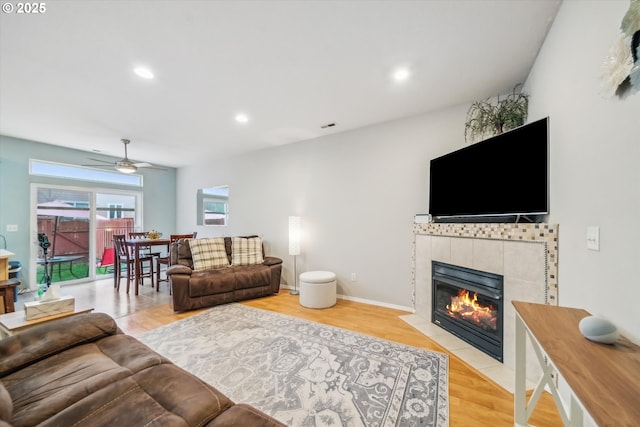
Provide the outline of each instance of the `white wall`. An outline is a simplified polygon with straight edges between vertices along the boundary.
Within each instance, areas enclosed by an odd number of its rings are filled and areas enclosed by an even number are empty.
[[[611,45],[620,35],[620,23],[629,6],[629,0],[564,1],[524,88],[532,95],[530,102],[530,121],[545,116],[550,116],[551,202],[550,220],[560,224],[559,287],[560,305],[584,308],[592,313],[606,317],[618,325],[630,339],[640,342],[640,234],[640,92],[623,99],[601,97],[600,67]],[[586,230],[589,225],[600,226],[600,252],[586,250]]]
[[[297,270],[328,269],[338,273],[339,294],[406,307],[411,307],[411,221],[414,213],[427,211],[428,165],[429,159],[464,146],[463,130],[467,105],[287,146],[277,147],[230,160],[216,160],[178,170],[178,230],[198,229],[201,236],[263,233],[270,253],[285,259],[285,278],[290,281],[292,261],[287,254],[287,216],[296,213],[303,216],[305,239]],[[613,320],[632,340],[640,338],[640,278],[634,270],[640,259],[640,93],[624,100],[600,97],[600,64],[618,35],[620,22],[628,7],[628,0],[579,1],[565,1],[524,88],[531,95],[529,121],[550,116],[551,176],[551,222],[560,223],[559,296],[560,305],[580,307]],[[229,228],[196,227],[196,188],[230,184],[230,224]],[[586,250],[586,229],[590,224],[601,227],[601,251]],[[357,283],[349,281],[351,272],[358,274]]]
[[[288,215],[301,215],[303,231],[302,255],[298,257],[298,272],[321,269],[333,270],[338,276],[338,294],[406,308],[412,308],[411,264],[412,252],[412,222],[415,213],[426,213],[428,206],[428,171],[429,159],[464,146],[464,120],[467,107],[463,106],[439,112],[386,123],[304,142],[269,149],[232,159],[208,161],[200,165],[178,169],[178,229],[182,231],[198,230],[199,236],[232,235],[255,233],[264,235],[268,253],[285,259],[285,280],[291,284],[293,260],[287,253]],[[230,227],[196,227],[196,188],[226,184],[230,186]],[[351,282],[351,273],[357,273],[357,282]]]

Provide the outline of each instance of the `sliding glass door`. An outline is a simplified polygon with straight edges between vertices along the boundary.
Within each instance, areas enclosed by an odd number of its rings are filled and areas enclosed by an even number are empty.
[[[32,222],[35,232],[31,258],[30,279],[31,283],[59,283],[64,284],[91,280],[101,276],[113,274],[114,262],[112,238],[113,234],[125,234],[138,228],[141,194],[136,192],[101,191],[71,187],[34,184],[32,188]]]

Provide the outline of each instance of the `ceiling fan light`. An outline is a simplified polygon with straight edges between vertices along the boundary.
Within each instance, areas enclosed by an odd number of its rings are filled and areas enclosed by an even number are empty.
[[[129,174],[133,173],[137,171],[137,167],[135,165],[131,164],[117,164],[115,168],[116,168],[116,170],[122,173]]]

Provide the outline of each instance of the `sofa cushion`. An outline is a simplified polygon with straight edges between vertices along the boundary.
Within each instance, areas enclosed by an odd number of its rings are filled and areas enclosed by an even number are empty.
[[[262,250],[262,241],[260,237],[232,237],[232,265],[237,266],[262,264],[264,261]]]
[[[214,238],[190,239],[189,244],[193,260],[194,268],[195,271],[228,267],[229,265],[224,243],[224,237]]]
[[[87,396],[80,405],[71,405],[47,420],[47,425],[66,426],[168,426],[202,426],[233,406],[233,402],[217,390],[172,364],[164,364],[152,367],[144,371],[108,385]]]
[[[86,313],[61,319],[55,322],[48,322],[31,328],[21,333],[2,339],[2,345],[0,345],[0,378],[19,370],[40,360],[46,359],[55,354],[84,343],[96,341],[109,336],[122,334],[114,320],[109,315],[102,313]]]
[[[3,379],[14,400],[15,408],[12,423],[15,427],[39,425],[77,426],[149,425],[162,426],[203,425],[233,405],[232,401],[213,388],[170,362],[130,336],[119,335],[102,339],[98,342],[78,346],[30,366]]]
[[[132,337],[123,333],[103,338],[97,341],[73,347],[32,364],[6,376],[2,380],[13,399],[14,411],[12,422],[15,426],[28,425],[36,425],[49,419],[70,406],[77,405],[93,394],[113,383],[123,381],[133,374],[145,371],[151,367],[170,363],[167,359],[152,351],[146,346]],[[73,329],[63,329],[62,332],[70,333]],[[71,425],[63,422],[57,425]]]
[[[193,271],[189,280],[189,297],[199,297],[228,292],[232,292],[236,287],[236,277],[234,273],[229,267],[225,269],[218,269],[206,271]]]
[[[252,265],[250,266],[237,266],[231,267],[235,276],[235,280],[236,284],[235,289],[244,289],[270,285],[271,271],[267,265]]]

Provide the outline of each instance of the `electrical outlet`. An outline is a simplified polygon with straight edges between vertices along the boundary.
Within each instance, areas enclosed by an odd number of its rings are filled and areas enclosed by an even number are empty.
[[[14,224],[7,224],[6,227],[6,231],[9,232],[17,232],[18,230],[18,225]]]
[[[352,282],[356,282],[357,281],[357,277],[356,273],[351,273],[351,280]]]

